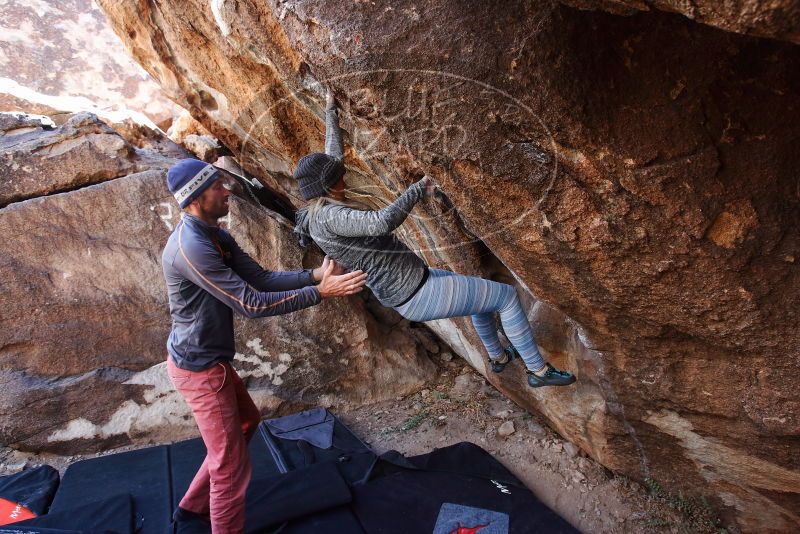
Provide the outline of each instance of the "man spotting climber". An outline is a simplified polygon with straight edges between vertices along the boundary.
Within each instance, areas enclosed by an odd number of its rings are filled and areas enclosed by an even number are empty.
[[[167,369],[172,382],[191,408],[208,454],[173,516],[176,522],[196,517],[210,521],[213,534],[242,532],[244,527],[244,497],[251,473],[247,444],[261,420],[260,414],[240,378],[231,366],[234,355],[233,311],[250,318],[284,314],[319,304],[323,298],[351,295],[363,289],[366,275],[360,271],[344,274],[342,269],[327,257],[320,268],[290,272],[270,272],[263,269],[241,249],[229,233],[218,227],[218,219],[228,214],[230,190],[236,183],[232,175],[207,163],[193,159],[185,159],[174,165],[167,173],[168,186],[183,210],[182,219],[169,238],[162,255],[162,263],[168,291],[172,328],[168,341]]]

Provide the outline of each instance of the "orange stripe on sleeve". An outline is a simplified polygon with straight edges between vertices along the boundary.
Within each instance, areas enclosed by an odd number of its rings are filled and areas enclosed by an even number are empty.
[[[222,289],[205,277],[192,263],[188,258],[185,253],[182,246],[182,234],[184,226],[182,223],[178,235],[178,243],[179,249],[183,258],[193,271],[210,286],[229,298],[238,303],[244,308],[255,311],[269,309],[296,298],[296,294],[286,297],[272,304],[260,306],[252,306],[245,303],[240,299]]]

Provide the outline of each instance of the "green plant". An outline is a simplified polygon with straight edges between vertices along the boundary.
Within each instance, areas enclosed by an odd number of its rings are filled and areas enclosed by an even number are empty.
[[[683,532],[692,532],[722,534],[727,534],[727,530],[721,527],[719,518],[707,499],[703,495],[698,499],[685,496],[680,492],[676,495],[669,492],[657,481],[652,478],[646,478],[644,482],[649,491],[650,495],[664,502],[669,506],[682,514],[685,523],[678,528]],[[659,517],[650,521],[663,521]],[[652,526],[667,526],[667,525],[653,525]]]
[[[649,519],[644,522],[645,526],[652,527],[666,527],[670,526],[670,523],[664,519],[659,517],[655,517]]]
[[[426,411],[421,411],[421,412],[411,417],[404,422],[400,427],[400,432],[406,432],[415,428],[420,425],[423,420],[428,417],[429,413]]]
[[[645,478],[644,482],[649,491],[652,496],[659,498],[664,498],[667,494],[663,488],[655,479],[649,478]]]

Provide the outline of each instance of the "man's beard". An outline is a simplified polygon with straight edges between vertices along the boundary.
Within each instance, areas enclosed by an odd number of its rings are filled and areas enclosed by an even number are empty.
[[[229,212],[229,205],[225,203],[222,203],[217,207],[209,214],[215,219],[218,219],[226,216]]]

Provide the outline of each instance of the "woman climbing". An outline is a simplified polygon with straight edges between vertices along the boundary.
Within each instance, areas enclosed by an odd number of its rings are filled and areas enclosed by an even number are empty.
[[[326,130],[325,153],[313,153],[301,158],[294,174],[304,199],[311,202],[297,213],[295,230],[303,246],[309,245],[312,239],[330,257],[350,270],[361,270],[367,273],[367,285],[383,305],[393,308],[408,320],[418,322],[470,315],[479,336],[487,350],[492,371],[499,374],[514,357],[521,357],[527,368],[528,384],[533,387],[570,385],[576,378],[569,372],[559,370],[543,360],[534,340],[528,321],[513,287],[507,284],[430,268],[394,235],[393,231],[401,225],[417,202],[432,195],[435,187],[432,179],[426,176],[411,186],[390,205],[376,212],[352,208],[345,198],[343,147],[335,100],[329,90],[326,101]],[[513,346],[505,348],[500,344],[493,312],[499,312],[504,331]]]

